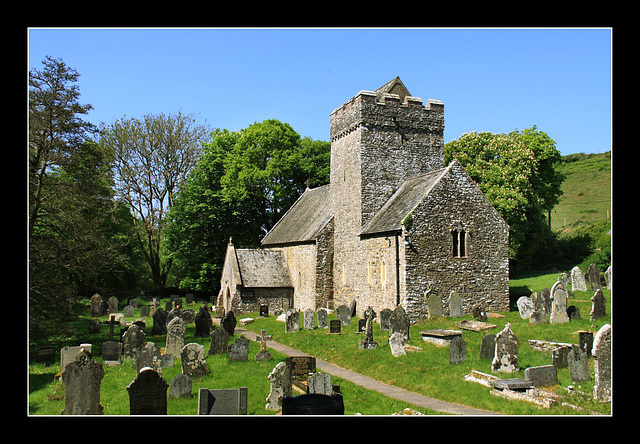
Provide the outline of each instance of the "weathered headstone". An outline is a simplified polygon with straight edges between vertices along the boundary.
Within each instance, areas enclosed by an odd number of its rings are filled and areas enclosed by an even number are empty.
[[[364,318],[362,319],[358,319],[358,324],[357,333],[364,333],[366,330],[366,319]]]
[[[327,310],[324,308],[319,308],[316,312],[317,318],[318,328],[325,329],[329,327]]]
[[[473,307],[472,314],[474,318],[474,319],[482,322],[486,322],[487,320],[486,308],[482,305],[477,305]]]
[[[186,328],[182,318],[176,317],[171,320],[167,326],[166,344],[165,351],[166,354],[171,354],[175,357],[180,357],[181,350],[184,346],[184,339]]]
[[[518,355],[519,341],[512,331],[510,323],[507,323],[504,329],[497,334],[495,338],[495,351],[492,363],[492,369],[493,371],[510,373],[519,371],[518,360]]]
[[[426,302],[428,313],[428,317],[430,318],[443,316],[442,299],[438,293],[432,290],[426,298]]]
[[[138,303],[136,298],[134,297],[135,298],[130,298],[128,301],[128,305],[131,305],[134,309],[138,307]]]
[[[235,342],[228,347],[229,362],[235,362],[246,361],[248,360],[249,344],[249,340],[241,336],[236,339]]]
[[[122,351],[122,343],[118,341],[106,341],[102,343],[102,355],[103,363],[109,365],[117,365],[121,363]]]
[[[486,334],[482,339],[480,353],[480,358],[483,359],[493,360],[495,353],[495,334]]]
[[[540,294],[541,294],[542,298],[544,302],[544,309],[546,316],[550,316],[550,315],[552,311],[552,305],[550,289],[546,288],[543,288]]]
[[[611,402],[611,338],[611,324],[606,324],[597,331],[593,344],[593,349],[595,381],[594,390],[594,399],[601,402]]]
[[[188,398],[192,396],[193,380],[189,376],[183,373],[179,373],[173,378],[171,380],[169,388],[169,397],[174,398],[181,398],[183,397]]]
[[[130,318],[134,317],[134,312],[135,310],[133,306],[129,305],[128,305],[124,307],[123,312],[125,316],[125,317]]]
[[[229,310],[222,318],[220,322],[220,324],[229,334],[229,336],[233,336],[237,322],[233,311]]]
[[[550,293],[552,304],[550,323],[569,323],[569,318],[566,312],[566,306],[568,294],[561,281],[557,281],[553,286]]]
[[[555,365],[546,365],[540,366],[530,367],[526,368],[524,373],[525,379],[529,380],[534,387],[541,387],[554,385],[558,384],[557,371]]]
[[[260,341],[261,345],[261,350],[256,354],[255,361],[268,361],[273,359],[272,355],[271,355],[266,346],[267,340],[271,340],[272,336],[266,334],[266,330],[263,329],[261,332],[261,335],[256,337],[256,341]]]
[[[526,296],[521,296],[517,301],[517,305],[521,319],[528,319],[531,317],[534,307],[531,298]]]
[[[140,307],[140,317],[149,317],[150,313],[150,306],[148,305],[144,305]]]
[[[180,318],[184,323],[184,317],[183,310],[180,308],[176,307],[169,311],[167,315],[167,327],[171,321],[176,318]]]
[[[129,394],[130,406],[130,415],[167,415],[167,389],[169,385],[162,377],[159,373],[150,368],[144,368],[130,384],[126,388]]]
[[[606,301],[602,289],[597,289],[591,299],[592,303],[592,308],[590,314],[590,320],[593,321],[607,316],[606,309]]]
[[[449,348],[450,348],[450,355],[449,360],[450,364],[458,364],[463,363],[466,359],[466,344],[461,335],[457,335],[451,340]]]
[[[612,266],[610,265],[605,272],[605,276],[607,287],[608,289],[612,289]]]
[[[318,393],[328,395],[333,395],[333,388],[331,380],[331,375],[320,372],[315,372],[309,376],[308,383],[308,393]]]
[[[588,357],[592,357],[592,350],[593,346],[594,338],[593,332],[589,331],[579,331],[579,342],[580,348],[584,350]]]
[[[451,290],[449,297],[449,307],[450,317],[460,317],[464,315],[461,296],[455,291]]]
[[[587,270],[586,275],[586,279],[589,284],[590,291],[595,291],[602,288],[602,284],[601,280],[600,271],[597,265],[591,263]]]
[[[132,324],[126,331],[123,336],[123,343],[124,359],[134,359],[139,349],[145,344],[146,340],[146,334],[140,329],[138,325]]]
[[[388,331],[390,327],[390,319],[392,312],[393,311],[388,308],[386,308],[380,311],[380,330],[383,331]]]
[[[209,337],[212,324],[212,320],[211,315],[206,304],[200,308],[198,313],[195,318],[195,330],[194,337]]]
[[[104,375],[104,371],[102,365],[91,358],[91,353],[82,348],[77,354],[75,360],[67,365],[64,369],[61,377],[62,381],[65,386],[65,407],[61,414],[66,415],[101,415],[103,411],[103,407],[100,403],[100,386]]]
[[[200,388],[198,394],[198,415],[247,415],[247,396],[248,392],[246,386],[232,389],[214,389]]]
[[[91,319],[89,320],[88,329],[89,333],[99,333],[100,331],[100,327],[101,325],[99,320],[97,319]]]
[[[401,356],[406,355],[405,343],[403,334],[399,332],[395,332],[389,336],[389,345],[391,350],[392,356],[397,357]]]
[[[591,379],[586,352],[582,350],[579,346],[572,346],[567,357],[569,370],[571,379],[576,382],[586,381]]]
[[[168,313],[172,311],[173,309],[173,301],[171,300],[167,302],[166,301],[165,307],[165,311]]]
[[[579,267],[575,266],[571,271],[571,283],[573,291],[587,291],[586,283],[584,275]]]
[[[183,309],[182,312],[182,316],[185,323],[186,324],[190,324],[194,322],[195,318],[195,310],[193,309]]]
[[[163,335],[167,333],[167,312],[160,307],[159,306],[152,316],[153,319],[152,334],[153,336]]]
[[[391,315],[389,322],[390,328],[390,334],[397,332],[403,334],[405,341],[410,341],[409,332],[410,322],[405,310],[400,304],[395,309]]]
[[[171,354],[166,354],[166,353],[161,355],[161,368],[169,368],[174,366],[175,360],[174,356]]]
[[[108,300],[108,312],[109,314],[116,313],[119,311],[118,305],[119,306],[118,300],[115,296],[111,296]]]
[[[102,315],[102,297],[97,293],[91,297],[91,308],[90,310],[91,316],[97,317]]]
[[[219,327],[212,332],[210,336],[211,341],[210,343],[210,347],[208,351],[209,356],[216,354],[224,354],[228,352],[228,342],[230,337],[227,331],[223,328]]]
[[[342,324],[340,320],[336,319],[333,319],[329,321],[329,326],[330,334],[340,334],[341,332],[341,328]]]
[[[351,319],[349,307],[345,305],[341,305],[337,307],[336,311],[337,319],[341,321],[342,326],[346,326],[350,325]]]
[[[574,305],[572,305],[567,307],[567,317],[568,315],[570,321],[581,319],[581,314],[579,309],[580,308]]]
[[[306,309],[304,313],[304,329],[307,330],[313,330],[315,327],[315,314],[313,310],[311,309]]]
[[[545,306],[544,299],[540,293],[534,292],[531,297],[532,310],[531,314],[529,318],[530,324],[534,324],[547,323],[547,315],[545,311]]]
[[[268,396],[266,399],[267,403],[264,409],[271,410],[280,410],[282,407],[282,398],[285,396],[290,396],[292,391],[291,373],[285,362],[279,362],[274,368],[268,377],[270,384],[270,391]]]
[[[182,348],[181,352],[182,372],[193,379],[206,375],[209,371],[205,358],[205,351],[203,346],[197,343],[189,343]]]
[[[373,340],[373,321],[376,317],[376,313],[370,305],[365,312],[366,325],[365,340],[359,343],[359,348],[367,350],[376,348],[379,344]]]
[[[295,332],[299,331],[300,327],[299,318],[299,311],[290,309],[292,310],[287,310],[286,314],[285,325],[285,332],[288,333]]]
[[[568,355],[571,347],[566,346],[563,346],[552,349],[552,364],[557,368],[568,368]]]
[[[148,367],[156,371],[160,374],[162,374],[161,356],[161,348],[152,342],[147,342],[139,348],[135,357],[135,366],[138,374],[143,368]]]

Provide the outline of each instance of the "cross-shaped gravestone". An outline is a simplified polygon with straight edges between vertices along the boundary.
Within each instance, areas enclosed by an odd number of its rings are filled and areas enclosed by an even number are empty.
[[[109,327],[109,331],[108,340],[112,342],[113,338],[114,327],[116,323],[115,316],[110,316]]]
[[[260,341],[261,346],[261,350],[256,356],[256,361],[267,361],[272,359],[272,357],[268,350],[267,351],[266,342],[268,340],[272,340],[272,335],[267,335],[265,330],[263,329],[260,336],[256,336],[256,341]]]

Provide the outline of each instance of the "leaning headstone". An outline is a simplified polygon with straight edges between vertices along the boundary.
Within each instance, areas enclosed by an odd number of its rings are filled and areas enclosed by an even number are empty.
[[[208,353],[209,356],[216,354],[223,354],[227,353],[228,349],[228,342],[230,337],[227,331],[223,327],[216,328],[211,334],[210,337],[211,341],[210,346]]]
[[[450,293],[448,304],[449,302],[449,307],[450,317],[460,317],[464,315],[461,296],[455,291],[452,290]]]
[[[341,321],[342,326],[345,326],[350,325],[351,319],[349,307],[343,304],[343,305],[338,306],[336,310],[337,319]]]
[[[390,334],[397,332],[401,333],[406,341],[410,340],[409,336],[409,332],[410,322],[405,310],[400,304],[395,309],[391,315],[389,322],[390,330]]]
[[[249,344],[249,340],[241,336],[235,340],[235,342],[228,347],[229,362],[235,362],[246,361],[248,360]]]
[[[232,389],[214,389],[200,388],[198,394],[198,415],[247,415],[247,387],[240,387]]]
[[[195,317],[195,330],[194,337],[209,337],[212,324],[212,320],[211,315],[206,304],[200,308],[198,313]]]
[[[103,407],[100,403],[100,386],[104,375],[104,371],[101,364],[91,359],[91,354],[82,348],[78,353],[75,360],[67,365],[64,369],[61,379],[65,387],[65,405],[62,415],[101,415],[103,411]]]
[[[602,291],[602,289],[597,289],[591,299],[592,303],[592,308],[590,314],[590,320],[593,321],[607,316],[606,309],[606,301]]]
[[[315,318],[314,311],[311,309],[306,309],[304,313],[304,329],[307,330],[313,330],[315,327],[314,323],[315,321],[314,316]]]
[[[483,337],[481,344],[480,354],[480,358],[483,359],[493,360],[495,353],[495,334],[488,334]]]
[[[575,266],[571,271],[571,283],[573,291],[587,291],[586,283],[584,275],[579,267]]]
[[[181,352],[182,372],[193,379],[206,375],[209,371],[205,358],[205,351],[203,346],[197,343],[189,343],[182,348]]]
[[[129,305],[128,305],[124,307],[123,312],[125,316],[125,317],[130,318],[134,317],[134,312],[135,310],[133,306]]]
[[[91,316],[97,317],[102,315],[102,297],[97,293],[91,297],[91,308],[90,310]]]
[[[189,376],[183,373],[179,373],[173,378],[171,380],[169,388],[169,397],[174,398],[181,398],[183,397],[188,398],[192,396],[193,380]]]
[[[531,298],[526,296],[521,296],[517,301],[517,305],[521,319],[529,319],[533,311],[533,304]]]
[[[450,364],[458,364],[463,363],[466,359],[466,344],[461,335],[457,335],[450,341],[450,356],[449,360]]]
[[[544,299],[540,293],[534,292],[531,297],[532,310],[531,314],[529,318],[530,324],[534,324],[547,323],[547,317],[545,309]]]
[[[399,332],[395,332],[389,336],[389,344],[391,351],[392,356],[397,357],[401,356],[406,355],[405,343],[403,334]]]
[[[534,387],[541,387],[554,385],[558,384],[557,371],[555,365],[546,365],[540,366],[530,367],[526,368],[524,373],[525,379],[529,380]]]
[[[605,272],[605,278],[607,286],[608,289],[612,289],[612,266],[610,265]]]
[[[356,314],[356,301],[355,299],[351,301],[349,307],[349,317],[354,317]]]
[[[586,274],[586,279],[589,284],[590,291],[595,291],[602,288],[602,284],[601,280],[600,271],[597,265],[591,264],[588,268]]]
[[[376,348],[379,344],[373,340],[373,321],[376,317],[376,313],[370,305],[365,312],[366,325],[365,340],[359,343],[359,348],[367,350]]]
[[[310,375],[307,383],[308,387],[308,393],[318,393],[328,395],[333,395],[333,388],[331,380],[331,375],[320,372],[317,372]]]
[[[325,329],[329,327],[328,320],[328,315],[327,310],[323,308],[319,308],[316,312],[317,318],[318,328]]]
[[[113,296],[108,299],[108,312],[109,314],[113,313],[117,313],[119,311],[118,304],[119,306],[118,299],[114,296]]]
[[[292,386],[291,373],[285,362],[279,362],[268,376],[268,378],[270,385],[270,391],[268,396],[266,399],[267,403],[264,409],[271,410],[280,410],[282,407],[282,398],[285,396],[290,396],[292,391]]]
[[[495,352],[492,364],[492,369],[493,371],[510,373],[519,371],[518,360],[518,353],[519,341],[512,331],[510,323],[507,323],[504,329],[495,336]]]
[[[233,311],[229,310],[222,318],[220,322],[220,325],[227,331],[230,336],[233,336],[237,322]]]
[[[606,324],[600,328],[596,334],[593,344],[594,370],[595,376],[594,395],[594,399],[601,402],[611,402],[611,328],[611,324]]]
[[[184,339],[186,328],[182,319],[176,316],[167,326],[166,342],[165,353],[171,354],[175,357],[179,357],[182,349],[184,346]]]
[[[167,389],[169,385],[162,377],[159,373],[150,368],[144,368],[130,384],[126,388],[129,394],[130,408],[130,415],[167,415]]]
[[[152,335],[154,336],[163,335],[167,333],[167,312],[162,309],[163,308],[158,307],[152,317],[153,318]]]
[[[161,374],[162,374],[161,356],[161,348],[152,342],[147,342],[142,346],[140,347],[135,357],[135,366],[138,374],[143,368],[147,367],[151,368]]]
[[[287,310],[286,314],[285,325],[285,333],[295,332],[299,331],[300,327],[299,320],[299,312],[296,310]]]
[[[380,311],[380,330],[383,331],[388,331],[390,327],[390,319],[392,312],[393,311],[387,308],[386,308]]]
[[[563,282],[557,281],[553,286],[550,293],[552,304],[550,320],[550,323],[568,323],[570,318],[566,314],[567,292],[562,283]]]
[[[426,302],[428,313],[429,318],[444,316],[443,315],[442,299],[438,293],[433,291],[426,297]]]
[[[134,359],[139,349],[145,344],[146,340],[146,334],[140,329],[138,325],[132,324],[126,331],[123,336],[123,343],[124,359]]]
[[[571,379],[576,382],[587,381],[591,379],[586,352],[578,346],[572,346],[568,354],[568,365]]]

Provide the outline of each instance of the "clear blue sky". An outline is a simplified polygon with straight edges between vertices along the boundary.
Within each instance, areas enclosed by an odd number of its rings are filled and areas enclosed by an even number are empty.
[[[536,126],[553,138],[562,154],[603,152],[611,149],[611,30],[606,28],[530,29],[319,29],[315,28],[253,29],[131,29],[64,29],[32,28],[28,30],[29,69],[40,68],[46,55],[61,59],[79,73],[80,102],[95,107],[85,118],[97,124],[121,118],[182,111],[215,128],[238,130],[270,118],[289,123],[302,137],[329,141],[329,113],[362,90],[375,90],[398,75],[414,97],[440,99],[445,105],[445,142],[459,138],[464,132],[483,131],[502,133]]]

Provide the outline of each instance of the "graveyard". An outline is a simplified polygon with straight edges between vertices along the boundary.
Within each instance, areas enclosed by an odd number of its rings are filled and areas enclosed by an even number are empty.
[[[338,310],[331,311],[321,325],[314,312],[299,312],[296,329],[287,325],[283,315],[247,313],[236,316],[237,327],[291,347],[306,354],[394,386],[441,400],[507,415],[611,415],[611,403],[594,401],[595,361],[592,356],[584,357],[583,376],[578,376],[572,365],[556,367],[551,382],[542,387],[544,402],[536,402],[517,391],[517,384],[528,384],[534,373],[546,371],[555,360],[553,349],[561,345],[580,344],[582,332],[590,332],[595,336],[602,327],[611,323],[611,290],[605,287],[601,290],[605,303],[603,317],[591,320],[593,290],[570,290],[566,305],[573,314],[563,323],[533,323],[529,317],[522,318],[521,301],[512,301],[510,312],[489,313],[480,321],[471,313],[453,317],[437,316],[409,327],[409,340],[405,338],[401,353],[391,353],[390,341],[391,331],[381,329],[381,313],[374,314],[368,321],[354,316],[340,323],[338,334],[328,327],[338,323]],[[65,398],[70,376],[61,371],[61,348],[90,344],[90,358],[78,353],[85,363],[91,361],[99,375],[99,401],[102,415],[130,415],[134,405],[129,396],[137,384],[139,366],[149,366],[159,371],[141,371],[140,375],[157,374],[165,398],[167,415],[199,415],[199,391],[242,388],[246,397],[245,415],[281,415],[281,409],[266,409],[273,376],[277,364],[287,362],[287,356],[254,340],[243,341],[237,331],[233,336],[223,335],[221,352],[213,352],[213,336],[197,331],[195,316],[206,302],[198,300],[182,304],[187,316],[172,319],[166,333],[154,334],[152,317],[139,316],[149,301],[138,300],[139,307],[127,308],[126,320],[144,320],[144,328],[128,326],[122,337],[124,344],[119,362],[109,362],[102,343],[117,342],[123,328],[120,323],[111,329],[107,315],[91,316],[91,302],[87,298],[84,316],[75,321],[76,336],[48,344],[56,351],[54,363],[35,363],[35,350],[31,351],[29,370],[29,415],[59,415],[67,408]],[[345,415],[392,415],[406,410],[431,415],[444,412],[425,409],[359,386],[345,379],[330,375],[330,384],[341,394]],[[492,369],[492,360],[483,355],[483,338],[488,334],[503,334],[508,328],[510,335],[517,337],[517,369],[509,373]],[[560,273],[555,272],[511,280],[512,296],[526,291],[538,293],[553,287]],[[302,384],[294,384],[291,397],[304,394],[306,381]],[[144,346],[151,349],[149,361],[140,362]],[[172,332],[178,323],[181,339],[174,345]],[[79,360],[66,365],[70,373],[82,367]],[[223,329],[221,318],[211,326],[212,333]],[[147,334],[135,346],[133,338],[142,331]],[[168,364],[164,358],[168,351],[174,356]],[[464,347],[454,358],[453,347]],[[237,347],[244,358],[234,358]],[[499,381],[491,386],[482,378]],[[179,381],[186,382],[186,389],[178,388]],[[159,307],[165,307],[168,300],[160,300]],[[514,390],[503,390],[502,384]],[[224,345],[231,346],[225,354]]]

